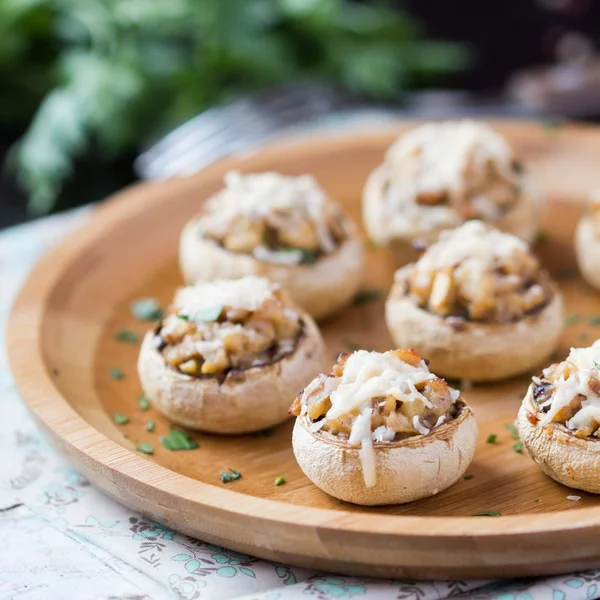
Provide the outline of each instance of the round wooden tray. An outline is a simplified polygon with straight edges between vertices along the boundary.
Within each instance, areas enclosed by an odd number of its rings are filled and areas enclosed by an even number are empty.
[[[276,170],[292,174],[313,173],[330,194],[345,204],[358,221],[361,189],[368,173],[382,160],[384,150],[407,125],[400,123],[396,129],[359,135],[313,137],[270,146],[252,155],[224,160],[191,178],[133,187],[97,209],[88,224],[47,255],[32,273],[15,304],[8,332],[10,359],[19,389],[43,429],[80,472],[114,498],[164,524],[207,541],[272,560],[326,570],[373,576],[428,578],[496,577],[546,574],[600,566],[600,498],[568,489],[547,478],[525,454],[516,452],[508,425],[512,423],[527,385],[526,376],[493,386],[478,386],[463,392],[475,410],[481,432],[476,454],[466,479],[434,497],[402,506],[366,508],[336,501],[312,485],[296,465],[290,445],[292,422],[282,425],[271,435],[224,437],[193,434],[200,447],[193,451],[171,452],[162,447],[158,438],[168,432],[168,423],[153,409],[141,412],[136,402],[141,391],[136,373],[137,345],[114,340],[115,332],[126,327],[142,334],[147,325],[132,318],[128,306],[135,297],[154,296],[166,305],[180,281],[176,260],[179,231],[205,198],[220,188],[223,174],[232,167],[247,171]],[[599,181],[600,131],[576,126],[550,128],[538,123],[498,122],[493,125],[509,139],[548,199],[543,225],[545,236],[536,247],[546,267],[557,277],[565,295],[568,319],[557,356],[565,356],[571,345],[587,345],[600,334],[600,295],[584,284],[576,273],[571,238],[584,201]],[[322,327],[333,362],[336,352],[358,346],[386,350],[392,346],[383,321],[383,302],[393,277],[393,264],[384,250],[369,249],[364,288],[382,290],[382,299],[348,309]],[[226,484],[220,483],[220,473],[230,468],[241,471],[242,479]],[[156,450],[152,457],[134,452],[138,442],[151,442]],[[129,424],[117,426],[111,417],[115,411],[129,415]],[[121,381],[108,376],[111,366],[124,371]],[[472,516],[484,511],[499,511],[499,518]],[[154,433],[144,430],[149,418],[157,422]],[[276,476],[285,476],[286,485],[274,487]],[[498,435],[496,444],[485,443],[491,433]],[[579,502],[566,499],[572,493],[582,497]]]

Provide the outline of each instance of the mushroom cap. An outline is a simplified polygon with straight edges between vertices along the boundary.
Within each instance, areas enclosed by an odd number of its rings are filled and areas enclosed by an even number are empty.
[[[600,238],[596,232],[596,225],[592,216],[586,214],[580,220],[576,229],[575,238],[575,251],[578,265],[584,279],[592,286],[597,289],[600,289]]]
[[[410,234],[404,235],[396,235],[387,228],[385,220],[381,215],[381,208],[385,199],[385,195],[387,175],[385,165],[381,164],[368,177],[363,194],[363,223],[370,239],[378,245],[388,247],[394,255],[398,265],[401,266],[417,260],[419,255],[412,245],[414,239],[427,245],[436,242],[441,231],[462,224],[463,220],[459,215],[453,225],[447,224],[427,229],[416,226],[411,229]],[[538,194],[531,183],[525,176],[521,176],[521,192],[517,200],[500,218],[489,223],[498,229],[515,235],[530,245],[538,234],[540,205]]]
[[[323,367],[325,349],[323,340],[315,323],[308,315],[303,315],[304,330],[294,351],[280,360],[267,365],[229,372],[222,383],[215,377],[198,378],[181,373],[167,366],[163,356],[153,345],[154,331],[148,332],[143,340],[138,361],[138,370],[144,394],[162,414],[172,422],[190,428],[212,433],[239,434],[254,432],[279,424],[289,417],[289,407],[298,391],[308,384]]]
[[[308,428],[310,424],[306,416],[298,417],[294,426],[292,442],[296,459],[303,472],[315,485],[330,495],[347,502],[363,505],[401,504],[434,495],[452,485],[464,474],[474,456],[477,434],[477,427],[472,410],[461,402],[459,413],[456,418],[435,428],[425,435],[417,435],[398,442],[386,443],[374,443],[376,467],[376,485],[370,488],[366,488],[358,447],[351,446],[346,442],[327,432],[311,433]]]
[[[258,260],[249,254],[232,252],[199,235],[196,224],[198,218],[194,218],[185,226],[180,239],[179,262],[184,279],[187,284],[218,279],[229,279],[252,275],[266,277],[272,281],[280,283],[288,292],[296,304],[317,319],[322,319],[331,315],[349,303],[361,284],[364,259],[363,245],[354,222],[348,218],[346,222],[348,234],[341,245],[331,253],[319,258],[314,264],[286,265],[278,265]]]
[[[539,420],[540,414],[533,403],[533,387],[531,384],[521,405],[516,422],[521,439],[533,460],[538,464],[542,471],[555,480],[569,487],[599,494],[600,490],[600,439],[594,438],[578,438],[561,423],[552,423],[541,426]]]
[[[393,287],[386,303],[386,323],[396,346],[417,348],[420,354],[428,358],[431,370],[446,378],[463,379],[477,382],[500,380],[529,371],[547,359],[558,343],[563,326],[563,302],[561,293],[553,283],[552,298],[540,311],[526,316],[516,323],[494,324],[467,322],[456,327],[445,319],[417,306],[404,290],[411,264],[396,273],[397,282]]]

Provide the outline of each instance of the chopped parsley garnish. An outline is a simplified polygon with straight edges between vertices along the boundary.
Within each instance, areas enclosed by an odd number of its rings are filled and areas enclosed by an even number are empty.
[[[505,427],[511,434],[512,439],[517,441],[520,439],[519,434],[517,429],[514,425],[510,424],[505,424]]]
[[[598,362],[594,361],[593,360],[595,368],[600,370],[600,364]]]
[[[276,486],[280,486],[286,483],[286,481],[284,477],[282,476],[280,476],[275,479],[274,484]]]
[[[466,475],[462,478],[467,481],[473,479],[474,475]]]
[[[139,335],[135,332],[127,329],[124,329],[117,331],[114,337],[118,341],[122,341],[130,343],[137,343],[139,340]]]
[[[377,300],[382,297],[383,293],[381,289],[373,289],[369,290],[364,290],[360,291],[353,297],[352,304],[356,306],[361,306],[372,302]]]
[[[215,305],[217,306],[208,307],[189,315],[181,313],[177,313],[177,317],[186,321],[191,321],[196,323],[200,323],[213,322],[218,320],[223,310],[223,305]]]
[[[564,325],[567,326],[575,325],[581,321],[581,315],[577,313],[567,316],[564,320]]]
[[[299,249],[302,255],[301,264],[311,265],[316,263],[319,257],[319,253],[317,251],[304,249]]]
[[[144,396],[143,394],[139,396],[138,401],[138,405],[141,410],[145,411],[149,409],[150,405],[149,401],[148,400],[145,395]]]
[[[534,502],[536,503],[540,502],[540,500],[536,498],[535,500],[534,498]]]
[[[497,438],[497,434],[492,433],[491,435],[490,433],[486,441],[487,444],[493,444],[496,442]]]
[[[576,275],[576,270],[572,267],[564,266],[566,267],[561,267],[556,270],[556,278],[559,279],[566,280],[573,279]]]
[[[117,412],[116,414],[115,412],[113,417],[115,422],[119,425],[123,425],[128,423],[129,421],[129,417],[127,417],[127,416]]]
[[[595,326],[600,326],[600,315],[591,315],[593,316],[589,316],[587,320],[590,325]]]
[[[157,300],[153,298],[141,298],[131,303],[130,310],[133,316],[137,319],[143,321],[153,321],[161,319],[163,315],[163,312]]]
[[[187,432],[173,428],[166,437],[161,437],[160,442],[166,449],[171,451],[190,450],[196,449],[199,445],[194,441],[192,440]]]
[[[229,468],[229,472],[222,472],[220,478],[222,483],[227,483],[238,479],[241,478],[242,474],[240,472],[233,469]]]
[[[549,237],[547,233],[543,231],[539,231],[535,239],[534,244],[543,244],[547,242]]]
[[[523,443],[519,441],[512,446],[513,451],[517,453],[522,453],[523,451]]]
[[[137,451],[150,455],[154,453],[154,447],[150,444],[145,442],[137,445],[136,448]]]
[[[491,517],[497,517],[501,516],[501,512],[490,510],[492,511],[485,511],[477,513],[476,513],[472,516]]]
[[[109,367],[109,371],[108,372],[110,377],[115,380],[120,380],[124,378],[125,376],[124,372],[114,367]]]
[[[146,424],[145,429],[149,432],[153,432],[155,429],[155,423],[153,420],[149,420]]]

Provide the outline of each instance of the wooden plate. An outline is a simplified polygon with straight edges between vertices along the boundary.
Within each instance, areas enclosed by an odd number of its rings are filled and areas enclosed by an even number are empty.
[[[345,203],[358,220],[361,189],[368,172],[381,161],[384,150],[406,125],[390,130],[353,136],[329,136],[277,144],[252,155],[225,160],[191,178],[133,187],[96,210],[88,224],[40,261],[16,302],[8,331],[10,359],[20,391],[50,439],[86,477],[121,502],[187,534],[263,558],[320,569],[372,576],[430,578],[494,577],[548,574],[600,566],[600,498],[567,489],[543,475],[528,457],[513,450],[514,441],[505,426],[512,423],[528,381],[524,377],[494,386],[475,387],[463,393],[475,409],[480,428],[479,445],[467,479],[434,497],[407,505],[367,509],[339,502],[312,486],[296,465],[290,445],[291,422],[278,428],[273,435],[234,437],[196,435],[198,450],[170,453],[158,442],[169,426],[155,410],[141,411],[136,402],[141,390],[136,374],[137,345],[114,340],[115,331],[127,327],[141,334],[147,325],[133,319],[128,309],[132,299],[153,295],[166,304],[180,280],[176,264],[178,235],[186,220],[196,212],[201,201],[220,187],[223,174],[232,167],[247,171],[276,170],[293,174],[312,172],[331,195]],[[600,294],[587,287],[576,274],[571,235],[589,192],[599,184],[600,133],[597,129],[572,126],[551,129],[536,123],[499,122],[494,125],[510,139],[549,200],[543,223],[546,239],[537,246],[544,263],[561,281],[569,317],[557,356],[565,356],[570,345],[587,345],[599,335]],[[386,350],[392,345],[383,322],[383,299],[358,307],[352,307],[323,327],[332,361],[336,352],[357,346]],[[364,288],[388,291],[394,267],[384,250],[369,250]],[[224,486],[219,474],[228,468],[240,470],[244,477]],[[136,442],[151,442],[157,450],[151,457],[134,452]],[[117,411],[131,417],[128,425],[117,426],[111,416]],[[110,379],[111,366],[124,371],[124,380]],[[499,519],[471,516],[484,511],[499,511]],[[155,432],[144,431],[149,418],[156,422]],[[274,487],[274,479],[281,474],[288,483]],[[486,444],[486,437],[497,433],[497,443]],[[581,496],[580,502],[566,499],[572,493]]]

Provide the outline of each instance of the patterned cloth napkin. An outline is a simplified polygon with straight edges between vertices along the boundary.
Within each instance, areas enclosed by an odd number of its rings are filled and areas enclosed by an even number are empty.
[[[600,597],[600,570],[542,579],[492,582],[486,581],[450,581],[442,582],[361,579],[319,573],[262,560],[187,537],[130,511],[94,488],[46,443],[25,408],[16,390],[8,366],[3,338],[0,346],[0,549],[0,598],[36,600],[160,600],[172,598],[188,600],[437,600],[448,598],[487,600],[582,600]],[[3,337],[10,306],[20,285],[39,256],[58,240],[87,219],[89,208],[10,229],[0,234],[0,333]]]

